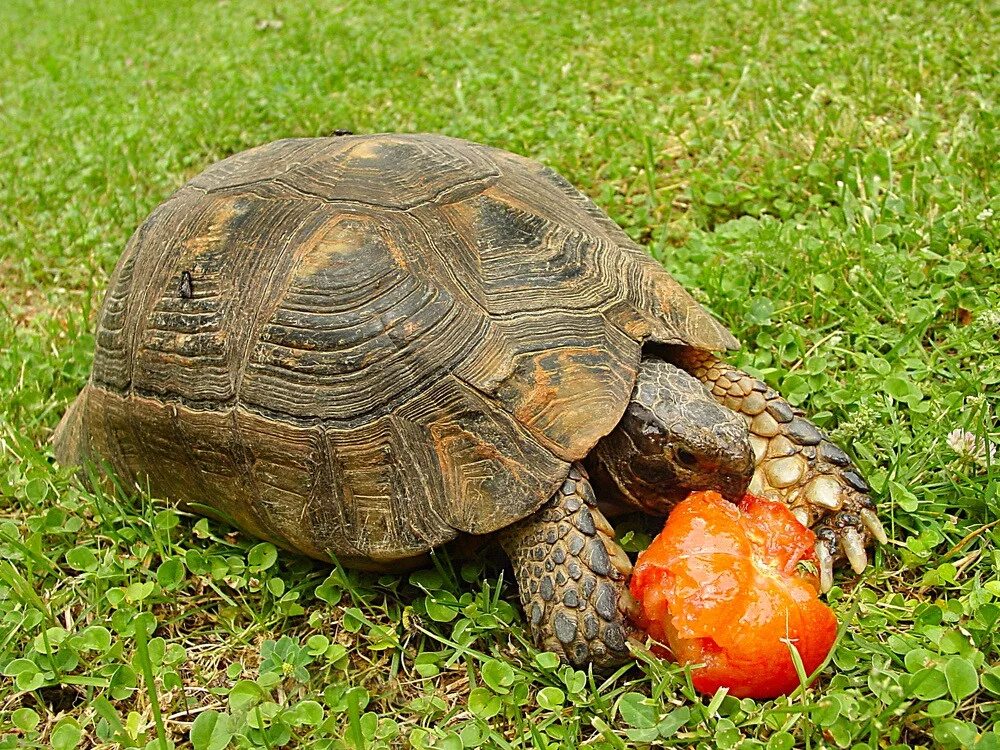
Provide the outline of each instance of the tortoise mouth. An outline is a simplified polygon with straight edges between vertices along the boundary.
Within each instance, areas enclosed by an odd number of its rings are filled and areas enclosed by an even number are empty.
[[[640,496],[624,483],[616,481],[620,493],[625,501],[634,507],[656,516],[666,516],[676,504],[685,498],[692,490],[685,486],[681,486],[677,483],[663,482],[652,484],[645,482],[636,482],[633,486],[641,486],[644,491]]]
[[[697,473],[693,472],[688,476],[671,478],[655,482],[644,481],[636,477],[632,477],[632,483],[616,481],[617,489],[626,501],[651,514],[666,516],[676,504],[688,497],[692,492],[715,491],[728,501],[734,503],[740,502],[748,490],[752,476],[740,473],[719,471],[713,468],[706,470],[701,468]]]
[[[716,487],[706,487],[700,489],[710,490],[715,489],[725,499],[733,503],[741,502],[749,487],[752,477],[733,473],[720,473],[715,475]]]

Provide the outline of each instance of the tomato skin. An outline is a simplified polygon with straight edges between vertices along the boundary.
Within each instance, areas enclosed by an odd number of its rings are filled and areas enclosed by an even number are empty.
[[[695,689],[710,694],[724,686],[736,697],[771,698],[791,692],[800,684],[787,643],[795,644],[808,675],[825,659],[836,638],[837,622],[832,610],[818,599],[819,587],[816,575],[801,569],[799,562],[815,562],[815,535],[801,524],[783,504],[747,495],[737,507],[714,492],[696,492],[676,506],[659,535],[639,557],[629,586],[642,608],[636,623],[658,642],[668,645],[671,653],[681,664],[702,664],[691,671]]]

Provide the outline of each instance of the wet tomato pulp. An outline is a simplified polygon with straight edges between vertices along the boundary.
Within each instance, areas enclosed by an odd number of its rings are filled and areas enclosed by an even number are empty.
[[[662,531],[638,559],[629,588],[642,607],[636,623],[654,639],[667,646],[681,664],[704,665],[691,670],[695,689],[710,694],[724,686],[736,697],[769,698],[792,692],[800,683],[788,645],[796,647],[807,674],[811,674],[827,656],[836,638],[837,622],[832,610],[818,599],[819,585],[815,570],[814,534],[800,523],[783,504],[747,495],[737,507],[714,492],[695,492],[675,507]]]

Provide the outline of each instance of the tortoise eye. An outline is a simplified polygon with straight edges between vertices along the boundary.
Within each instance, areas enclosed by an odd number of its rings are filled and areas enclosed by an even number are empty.
[[[692,468],[696,466],[698,462],[697,456],[690,451],[684,448],[680,448],[675,451],[675,457],[677,461],[685,467]]]

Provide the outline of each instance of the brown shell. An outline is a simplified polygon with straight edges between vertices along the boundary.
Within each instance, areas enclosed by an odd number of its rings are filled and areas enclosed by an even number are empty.
[[[564,480],[570,462],[581,458],[619,422],[633,388],[644,339],[716,350],[735,346],[735,339],[588,199],[551,170],[516,154],[431,134],[280,140],[228,158],[193,179],[155,210],[131,238],[112,278],[99,322],[92,379],[56,434],[57,454],[62,461],[107,460],[120,477],[149,487],[154,494],[202,506],[259,536],[316,557],[376,565],[419,555],[463,532],[485,534],[537,510]]]

